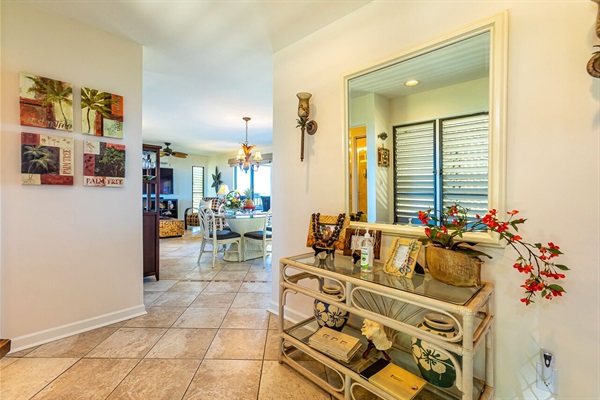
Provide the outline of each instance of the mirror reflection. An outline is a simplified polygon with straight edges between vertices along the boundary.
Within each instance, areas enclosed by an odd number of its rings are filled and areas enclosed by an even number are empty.
[[[418,224],[417,211],[430,209],[437,210],[457,202],[477,213],[484,213],[488,208],[488,177],[490,82],[490,32],[486,31],[348,80],[349,174],[349,211],[362,221],[393,224]]]

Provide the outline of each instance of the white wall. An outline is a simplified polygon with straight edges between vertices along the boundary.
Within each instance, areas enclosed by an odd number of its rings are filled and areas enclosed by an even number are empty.
[[[20,2],[2,2],[2,46],[1,93],[2,103],[1,140],[1,262],[1,337],[12,339],[14,350],[144,313],[142,278],[141,162],[142,50],[141,46],[24,4]],[[90,137],[81,134],[80,89],[83,85],[124,96],[124,140],[106,140],[126,145],[126,179],[124,188],[83,187],[83,140]],[[24,71],[72,83],[74,94],[74,133],[19,126],[19,71]],[[48,133],[75,139],[74,186],[22,186],[20,180],[20,131],[36,133]]]
[[[173,168],[173,184],[174,186],[172,195],[165,194],[160,196],[166,199],[178,199],[178,219],[183,219],[184,212],[187,208],[192,207],[192,166],[200,166],[204,167],[204,180],[205,186],[204,190],[205,196],[209,196],[207,190],[212,182],[211,176],[207,167],[209,157],[189,154],[187,158],[165,157],[161,158],[161,168]]]
[[[510,1],[474,2],[466,1],[373,2],[342,19],[276,53],[274,59],[274,153],[273,184],[278,196],[273,196],[274,229],[273,260],[306,251],[305,242],[310,213],[337,214],[345,208],[344,173],[343,75],[409,47],[440,36],[475,21],[509,9],[509,52],[507,166],[507,209],[519,209],[528,220],[520,234],[532,241],[557,242],[566,254],[563,261],[572,268],[565,283],[566,296],[547,304],[540,302],[525,308],[520,301],[523,277],[512,268],[516,254],[510,250],[494,250],[494,260],[484,263],[484,279],[496,284],[496,398],[548,399],[551,394],[537,390],[535,368],[541,346],[555,352],[559,379],[559,399],[596,399],[600,397],[598,384],[599,302],[599,193],[600,81],[586,74],[585,65],[598,41],[593,32],[597,6],[589,1]],[[305,162],[299,160],[299,131],[295,126],[297,103],[295,94],[301,91],[312,92],[311,115],[319,124],[318,133],[306,137]],[[310,314],[310,305],[291,302],[290,307],[299,314]],[[277,300],[277,274],[273,278],[273,302]]]

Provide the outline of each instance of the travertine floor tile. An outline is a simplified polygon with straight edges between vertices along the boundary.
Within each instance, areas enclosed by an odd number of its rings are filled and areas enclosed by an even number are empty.
[[[126,359],[82,359],[73,366],[34,397],[33,400],[42,400],[75,399],[79,400],[90,399],[105,399],[136,365],[140,360]]]
[[[147,353],[164,334],[167,329],[157,328],[121,328],[91,351],[86,357],[91,358],[143,358]]]
[[[243,281],[247,273],[245,270],[221,270],[215,277],[214,279],[218,281]]]
[[[209,284],[211,282],[191,281],[181,281],[171,287],[167,292],[193,292],[197,294],[201,293]]]
[[[258,392],[262,365],[261,361],[241,360],[204,360],[194,378],[184,398],[186,400],[238,400],[256,399]]]
[[[204,289],[204,293],[209,293],[213,292],[224,293],[237,292],[242,284],[242,281],[225,281],[219,282],[213,281]]]
[[[144,306],[148,306],[164,293],[165,292],[154,291],[150,291],[146,292],[145,290],[144,295]]]
[[[104,327],[48,343],[40,346],[24,357],[45,357],[80,358],[84,356],[106,339],[111,335],[117,331],[117,327]]]
[[[185,279],[201,280],[210,281],[219,273],[219,270],[215,269],[216,270],[205,269],[197,270],[199,269],[194,269],[186,275]]]
[[[200,360],[177,360],[143,359],[125,379],[112,393],[108,399],[113,400],[129,399],[136,400],[180,400],[183,396],[200,363]]]
[[[155,278],[144,278],[144,291],[165,291],[167,290],[178,282],[177,280],[168,280],[162,279],[158,281],[151,281]]]
[[[272,329],[277,330],[279,329],[279,316],[271,313],[269,313],[269,324],[268,329]],[[286,319],[285,321],[284,319],[284,329],[286,329],[294,323]]]
[[[229,308],[236,297],[236,293],[201,293],[196,299],[189,307],[202,308]]]
[[[53,380],[79,360],[76,358],[21,358],[3,368],[0,374],[0,392],[2,400],[8,399],[13,400],[25,400],[29,399]]]
[[[190,305],[195,299],[199,293],[193,292],[174,292],[166,291],[157,299],[150,306],[163,306],[182,307],[186,307]]]
[[[219,328],[227,312],[228,308],[188,308],[175,323],[172,327],[179,328]]]
[[[224,329],[220,329],[217,333],[205,357],[207,359],[249,359],[260,360],[263,356],[267,330]]]
[[[234,263],[229,263],[223,264],[223,271],[243,271],[248,272],[250,268],[250,264],[246,263],[238,263],[232,262]]]
[[[271,282],[243,282],[239,290],[240,293],[246,293],[250,292],[257,293],[271,293],[272,286]]]
[[[39,347],[40,346],[35,346],[37,347],[34,347],[26,349],[16,352],[12,350],[11,351],[10,353],[5,356],[7,357],[16,357],[18,358],[23,357],[30,353]]]
[[[238,293],[235,298],[231,307],[234,308],[253,308],[268,309],[271,298],[270,293]]]
[[[263,270],[257,271],[253,271],[251,270],[246,276],[243,281],[269,281],[269,283],[272,279],[272,272]]]
[[[308,399],[315,400],[330,400],[330,395],[326,392],[302,376],[285,364],[280,364],[276,361],[264,361],[260,385],[259,400],[279,400],[283,399],[290,400],[304,400]]]
[[[123,326],[128,327],[164,328],[170,328],[173,324],[186,309],[186,307],[146,307],[147,314],[143,316],[131,319]]]
[[[145,358],[175,358],[180,359],[184,358],[197,359],[199,360],[203,358],[211,343],[217,331],[216,329],[170,329],[165,334],[156,344],[146,356]]]
[[[19,360],[19,358],[13,357],[5,357],[1,359],[0,360],[0,370],[1,370],[14,362]]]
[[[265,309],[253,309],[231,308],[225,317],[220,328],[256,329],[268,329],[268,315]]]
[[[265,347],[264,360],[278,360],[279,352],[280,354],[279,347],[279,332],[275,330],[268,330],[266,345]]]

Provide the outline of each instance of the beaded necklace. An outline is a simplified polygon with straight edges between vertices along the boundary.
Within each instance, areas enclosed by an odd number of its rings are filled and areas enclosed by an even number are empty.
[[[330,235],[324,235],[322,231],[319,228],[320,213],[313,213],[311,216],[311,226],[314,238],[316,242],[315,245],[319,247],[329,248],[339,239],[339,235],[345,219],[345,212],[338,215],[336,223],[333,230]]]

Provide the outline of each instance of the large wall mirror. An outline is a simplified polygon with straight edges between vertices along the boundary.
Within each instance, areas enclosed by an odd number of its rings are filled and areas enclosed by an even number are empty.
[[[491,208],[504,212],[505,180],[505,130],[507,15],[502,13],[396,55],[385,61],[344,77],[346,106],[347,158],[347,211],[358,220],[354,225],[367,225],[387,232],[408,235],[422,235],[417,216],[419,210],[439,210],[457,202],[481,215]],[[472,238],[480,243],[497,243],[497,237],[481,231]]]

